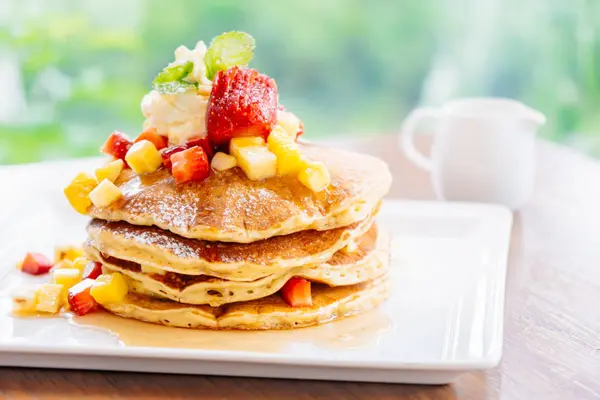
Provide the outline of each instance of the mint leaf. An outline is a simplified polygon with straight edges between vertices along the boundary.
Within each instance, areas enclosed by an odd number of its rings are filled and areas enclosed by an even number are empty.
[[[172,94],[186,91],[192,87],[198,87],[194,84],[183,80],[193,69],[193,63],[188,61],[187,63],[169,66],[163,69],[152,82],[152,88],[163,94]]]
[[[213,39],[205,55],[204,60],[206,68],[206,75],[208,79],[213,80],[217,72],[221,70],[225,70],[235,65],[242,66],[248,65],[254,55],[255,41],[253,37],[245,32],[231,31],[220,35]]]

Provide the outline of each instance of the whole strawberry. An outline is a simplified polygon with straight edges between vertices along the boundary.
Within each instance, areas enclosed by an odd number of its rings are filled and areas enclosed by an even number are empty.
[[[233,137],[248,136],[260,136],[266,139],[277,121],[277,86],[273,79],[253,69],[238,66],[234,66],[226,70],[219,71],[215,77],[208,104],[206,118],[206,126],[209,139],[216,145],[227,144]]]

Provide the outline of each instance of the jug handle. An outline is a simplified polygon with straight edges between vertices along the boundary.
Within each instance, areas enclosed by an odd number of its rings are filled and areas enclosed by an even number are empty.
[[[414,137],[419,125],[427,119],[431,119],[438,120],[440,115],[440,110],[432,107],[423,107],[412,111],[402,124],[400,138],[400,144],[402,149],[409,160],[417,166],[428,171],[432,169],[433,164],[431,158],[427,157],[417,150],[414,144]]]

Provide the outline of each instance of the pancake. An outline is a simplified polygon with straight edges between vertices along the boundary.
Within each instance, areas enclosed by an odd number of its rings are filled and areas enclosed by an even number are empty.
[[[249,302],[235,303],[219,307],[189,305],[133,293],[128,294],[123,302],[106,305],[107,310],[119,316],[175,327],[192,328],[255,330],[300,328],[328,322],[348,316],[361,313],[376,307],[388,297],[389,288],[388,277],[384,276],[373,280],[350,286],[340,286],[332,288],[325,285],[313,285],[312,291],[313,307],[289,307],[278,294]]]
[[[220,172],[215,172],[202,182],[191,182],[178,185],[168,171],[161,169],[151,174],[139,176],[130,170],[124,170],[116,182],[124,197],[104,209],[92,205],[86,212],[90,217],[113,221],[124,221],[134,225],[155,226],[184,237],[214,241],[246,243],[305,230],[328,230],[353,224],[366,218],[388,191],[391,184],[391,175],[387,166],[383,161],[370,156],[312,145],[300,144],[303,154],[326,165],[331,176],[331,184],[323,191],[316,193],[302,185],[295,176],[275,177],[260,181],[250,181],[239,167]]]
[[[89,238],[85,246],[88,252],[93,258],[98,253],[162,270],[188,275],[210,275],[218,278],[241,281],[251,281],[287,269],[304,265],[321,263],[331,258],[335,252],[345,247],[351,241],[363,235],[373,223],[374,213],[363,220],[347,226],[326,231],[307,230],[284,236],[278,236],[248,244],[213,242],[185,238],[154,227],[137,226],[122,222],[108,222],[94,219],[87,227]]]
[[[326,263],[315,265],[300,266],[284,270],[278,273],[265,276],[253,281],[237,282],[204,275],[184,275],[172,273],[162,274],[150,274],[142,272],[139,264],[112,258],[98,254],[93,258],[102,263],[105,272],[120,272],[124,274],[131,290],[137,293],[166,298],[175,301],[190,304],[208,304],[215,307],[225,304],[263,298],[279,291],[288,280],[295,276],[302,277],[314,282],[326,284],[332,286],[352,285],[380,277],[387,272],[387,264],[386,260],[389,256],[389,240],[386,234],[378,234],[375,224],[367,233],[357,240],[357,250],[352,252],[339,251]]]

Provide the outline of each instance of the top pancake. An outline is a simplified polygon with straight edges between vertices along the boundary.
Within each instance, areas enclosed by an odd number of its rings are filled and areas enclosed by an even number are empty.
[[[387,166],[383,161],[370,156],[312,145],[300,144],[301,152],[313,160],[324,162],[331,174],[331,184],[323,191],[316,193],[302,185],[296,177],[275,177],[260,181],[252,181],[238,168],[213,173],[204,181],[177,185],[169,172],[163,169],[151,174],[139,176],[129,170],[124,170],[116,183],[124,194],[122,199],[105,208],[90,207],[86,212],[91,217],[114,221],[125,221],[131,224],[149,226],[154,225],[185,237],[213,241],[247,243],[279,235],[284,235],[308,229],[325,230],[348,225],[360,221],[369,215],[389,189],[391,182],[391,176]]]

